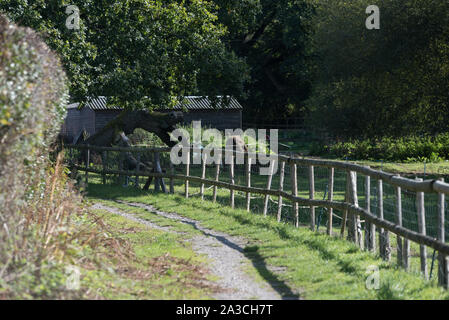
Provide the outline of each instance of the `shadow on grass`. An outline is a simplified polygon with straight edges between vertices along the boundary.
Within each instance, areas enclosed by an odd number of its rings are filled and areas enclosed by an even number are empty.
[[[201,232],[205,236],[214,238],[224,245],[232,249],[242,253],[250,260],[254,267],[258,272],[261,277],[277,292],[280,294],[283,300],[296,300],[300,298],[299,294],[294,293],[288,285],[284,282],[274,273],[270,271],[263,257],[259,254],[258,249],[254,250],[255,247],[248,247],[244,248],[226,238],[227,237],[212,234],[198,227],[198,222],[183,222],[191,225],[195,229]]]
[[[179,220],[179,222],[187,224],[191,226],[196,230],[200,232],[205,236],[214,238],[225,246],[244,254],[245,257],[249,259],[260,276],[281,296],[283,300],[296,300],[300,298],[300,295],[296,293],[272,271],[269,268],[261,254],[258,251],[259,247],[251,247],[243,248],[236,243],[231,241],[225,237],[207,232],[207,229],[201,228],[198,225],[199,222],[188,219],[191,221]],[[111,186],[95,185],[91,184],[88,189],[88,197],[106,200],[117,200],[129,197],[135,197],[141,195],[154,195],[154,191],[145,191],[134,188],[122,188],[118,191],[117,186]],[[175,201],[181,204],[186,199],[180,198],[176,198]],[[199,209],[205,209],[192,203],[191,206]],[[103,190],[96,190],[101,187]]]
[[[349,258],[349,254],[352,253],[358,257],[358,261],[360,261],[368,258],[368,254],[359,251],[355,246],[347,250],[348,255],[346,254],[334,252],[332,248],[328,248],[329,241],[340,241],[336,238],[328,238],[328,236],[324,234],[310,234],[310,236],[304,236],[291,234],[290,229],[294,227],[287,225],[274,223],[268,220],[262,221],[256,221],[240,214],[234,214],[224,211],[221,213],[233,219],[237,222],[243,225],[251,225],[261,229],[269,230],[276,233],[281,240],[298,242],[304,244],[312,250],[317,252],[323,260],[334,260],[338,266],[340,271],[352,275],[358,272],[357,268]],[[196,203],[190,203],[191,206],[198,209],[206,209]],[[180,204],[185,204],[183,199],[175,199]],[[304,225],[305,229],[308,226]]]

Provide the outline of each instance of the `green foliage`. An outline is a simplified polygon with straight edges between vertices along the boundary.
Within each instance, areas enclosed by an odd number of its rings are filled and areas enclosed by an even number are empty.
[[[409,162],[438,162],[449,158],[449,133],[433,136],[412,136],[397,138],[385,137],[373,140],[368,139],[362,140],[352,140],[345,142],[340,142],[327,146],[315,145],[311,152],[314,155],[320,155],[333,156],[344,159],[347,158],[353,160],[379,160]]]
[[[248,99],[242,99],[245,106],[245,115],[252,118],[268,119],[277,118],[285,118],[294,114],[301,114],[304,100],[308,97],[310,89],[310,77],[308,63],[310,35],[310,19],[313,14],[314,8],[311,0],[245,0],[241,1],[225,0],[214,0],[219,7],[218,16],[220,21],[230,30],[225,40],[238,56],[244,58],[250,67],[251,80],[245,87]]]
[[[64,260],[71,257],[70,250],[77,250],[76,233],[69,223],[71,216],[79,213],[81,209],[79,196],[68,181],[61,163],[62,159],[59,155],[54,165],[49,158],[52,147],[64,119],[68,94],[65,75],[59,61],[36,33],[31,30],[17,27],[0,15],[0,196],[0,222],[0,295],[5,297],[26,298],[36,298],[75,297],[78,292],[68,292],[65,287]]]
[[[0,141],[0,172],[2,176],[0,183],[0,190],[2,194],[9,190],[17,188],[17,193],[3,196],[0,200],[12,203],[18,201],[25,192],[39,192],[39,187],[44,177],[48,159],[49,148],[58,134],[66,112],[65,107],[68,96],[65,75],[61,69],[59,61],[34,32],[10,25],[4,17],[0,15]],[[30,188],[26,188],[27,183]]]
[[[80,101],[88,95],[98,96],[102,95],[115,97],[117,103],[130,109],[159,106],[169,106],[176,103],[175,98],[189,94],[196,94],[200,91],[212,95],[233,95],[241,92],[246,73],[245,66],[239,58],[225,48],[220,38],[225,35],[225,29],[217,23],[213,5],[205,1],[196,0],[187,2],[154,0],[110,1],[102,0],[76,1],[44,0],[31,2],[23,0],[7,0],[0,3],[0,10],[4,11],[13,19],[23,25],[31,27],[47,35],[47,43],[61,56],[71,82],[71,98]],[[68,30],[65,25],[66,19],[65,8],[68,4],[79,6],[81,18],[80,30]]]
[[[265,281],[273,281],[280,292],[300,291],[300,297],[310,300],[338,299],[449,299],[448,292],[442,288],[437,286],[435,276],[432,281],[427,281],[417,272],[406,272],[368,252],[359,250],[354,244],[338,237],[330,237],[325,234],[310,231],[309,227],[302,226],[297,228],[288,223],[278,223],[275,216],[270,215],[266,217],[258,209],[249,213],[244,209],[246,200],[242,196],[240,205],[233,209],[228,206],[229,190],[219,189],[217,197],[225,199],[226,205],[202,200],[200,196],[187,199],[182,195],[184,185],[180,183],[176,185],[174,195],[142,191],[137,189],[101,185],[99,181],[89,185],[88,195],[94,202],[98,199],[122,200],[130,202],[150,204],[159,210],[167,212],[175,212],[184,216],[201,222],[202,226],[246,239],[247,243],[243,250],[244,254],[254,262],[248,267],[250,275]],[[380,290],[370,290],[366,288],[367,268],[373,265],[379,267],[380,277]],[[143,211],[141,217],[165,226],[166,221],[157,221],[155,215]],[[419,270],[419,259],[412,256],[411,270]],[[206,199],[211,199],[213,190],[206,190]],[[189,227],[176,222],[171,222],[184,230]],[[419,252],[419,247],[412,243],[412,252]],[[192,192],[199,192],[199,187],[191,186]],[[259,201],[263,205],[263,197],[251,202]],[[284,272],[272,272],[278,268]],[[395,243],[393,237],[390,242]]]
[[[132,145],[137,146],[141,145],[145,146],[149,146],[153,147],[158,146],[164,146],[164,144],[159,137],[155,134],[142,129],[138,128],[132,134],[128,136]]]
[[[372,2],[365,0],[346,1],[342,0],[331,1],[317,0],[317,14],[314,21],[314,54],[317,58],[315,65],[315,83],[313,92],[307,104],[311,110],[313,123],[317,126],[325,128],[335,136],[343,138],[351,137],[360,139],[382,136],[395,136],[408,135],[412,132],[419,134],[444,132],[449,129],[446,119],[449,111],[448,77],[449,65],[449,18],[446,13],[449,9],[449,3],[445,1],[421,1],[409,0],[405,1],[385,0],[377,1],[381,14],[381,23],[380,30],[367,30],[365,26],[366,15],[365,10]]]

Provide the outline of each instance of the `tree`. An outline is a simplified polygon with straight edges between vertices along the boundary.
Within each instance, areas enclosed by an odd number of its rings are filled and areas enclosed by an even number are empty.
[[[224,27],[216,22],[217,18],[213,13],[214,7],[209,2],[200,0],[183,1],[169,0],[124,0],[120,1],[100,0],[74,0],[69,2],[57,0],[39,0],[32,2],[24,0],[5,0],[0,3],[0,9],[20,24],[31,27],[46,35],[47,43],[60,54],[70,80],[71,98],[82,102],[87,96],[98,96],[102,95],[111,97],[111,102],[126,109],[121,115],[107,124],[106,128],[88,139],[86,143],[109,146],[120,137],[124,139],[123,133],[132,133],[136,127],[156,133],[168,145],[174,144],[168,138],[168,133],[180,118],[166,120],[168,116],[150,112],[156,107],[169,107],[175,105],[179,98],[187,94],[204,93],[210,95],[237,95],[241,93],[245,79],[246,70],[243,61],[225,47],[221,39],[225,34]],[[66,24],[67,16],[65,8],[68,4],[78,6],[80,15],[80,30],[67,29]],[[146,123],[142,124],[142,119],[147,119]]]
[[[312,95],[307,104],[311,110],[315,125],[326,128],[335,135],[344,138],[356,137],[370,138],[388,135],[393,136],[407,135],[411,133],[431,134],[448,130],[449,126],[446,120],[449,112],[448,74],[449,66],[449,18],[446,13],[449,8],[449,3],[442,1],[404,1],[384,0],[376,2],[380,9],[380,30],[368,30],[365,25],[367,7],[372,3],[366,0],[347,1],[341,0],[331,1],[319,0],[317,6],[317,14],[314,21],[313,52],[316,57],[314,87]]]
[[[251,80],[245,87],[247,96],[244,113],[252,118],[256,117],[264,119],[287,118],[294,114],[303,115],[303,102],[309,96],[310,87],[308,62],[309,58],[309,47],[310,32],[309,21],[313,14],[314,8],[311,1],[305,0],[244,0],[240,1],[224,0],[214,0],[220,8],[218,14],[219,20],[228,27],[229,33],[226,39],[230,48],[234,50],[239,57],[245,58],[251,69]]]
[[[0,9],[4,11],[17,22],[47,34],[47,43],[61,55],[71,83],[71,97],[79,101],[88,95],[95,96],[104,95],[114,97],[115,102],[128,109],[149,109],[159,106],[170,106],[176,103],[176,98],[201,91],[212,95],[218,92],[223,95],[240,93],[245,72],[244,65],[238,58],[226,49],[221,40],[226,30],[216,22],[216,17],[213,13],[214,7],[207,2],[198,0],[184,2],[155,0],[149,1],[139,0],[117,1],[95,0],[77,1],[40,0],[30,3],[25,0],[5,0],[0,5]],[[64,6],[69,4],[79,6],[80,18],[80,30],[68,30],[65,24],[67,17]]]

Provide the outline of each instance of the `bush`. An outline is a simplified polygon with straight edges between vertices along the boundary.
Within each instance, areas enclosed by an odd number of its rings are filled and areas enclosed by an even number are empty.
[[[390,161],[413,162],[417,161],[438,162],[442,160],[449,159],[449,132],[432,137],[428,136],[412,136],[400,138],[392,138],[388,137],[372,140],[352,140],[345,142],[339,142],[331,145],[323,146],[316,146],[311,150],[312,155],[323,156],[330,156],[355,160],[381,160]]]
[[[64,262],[71,258],[70,252],[75,250],[80,236],[71,221],[83,212],[81,205],[81,198],[68,180],[62,162],[62,154],[58,155],[54,164],[50,158],[51,146],[56,139],[65,115],[67,96],[66,78],[58,59],[32,30],[18,27],[10,24],[7,19],[0,15],[0,263],[0,297],[35,298],[75,297],[78,293],[65,290]]]

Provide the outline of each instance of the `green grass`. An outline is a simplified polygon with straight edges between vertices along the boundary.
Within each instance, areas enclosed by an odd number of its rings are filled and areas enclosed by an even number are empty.
[[[213,279],[206,268],[207,262],[203,257],[196,254],[189,245],[184,242],[184,238],[180,235],[153,229],[140,224],[102,210],[94,210],[108,227],[108,237],[119,241],[125,256],[116,254],[117,248],[105,246],[105,249],[110,252],[106,259],[102,258],[98,264],[82,268],[81,284],[88,293],[86,298],[107,299],[209,299],[214,289]]]
[[[360,251],[351,243],[336,237],[330,237],[322,233],[311,232],[307,227],[295,228],[290,223],[277,223],[272,216],[267,217],[257,214],[257,208],[250,213],[240,209],[233,210],[225,205],[230,191],[219,190],[219,203],[214,204],[210,201],[203,201],[195,196],[186,200],[182,194],[183,185],[177,185],[175,195],[146,192],[133,188],[109,185],[100,185],[98,177],[93,177],[88,188],[88,196],[90,200],[123,200],[150,204],[165,212],[174,212],[201,222],[205,227],[225,232],[231,235],[244,237],[250,241],[244,252],[253,262],[253,266],[247,268],[247,272],[257,275],[258,280],[275,280],[283,293],[287,295],[300,292],[302,298],[309,299],[449,299],[449,294],[437,286],[435,279],[429,282],[423,280],[417,272],[404,272],[391,263],[384,262],[373,254]],[[377,265],[380,270],[380,290],[367,290],[365,284],[367,266]],[[137,210],[135,213],[150,220],[168,225],[173,224],[149,213]],[[243,207],[244,197],[236,197],[238,207]],[[413,257],[412,262],[413,266],[412,270],[417,270],[417,258]],[[277,274],[269,270],[274,267],[285,271]],[[211,190],[207,190],[206,199],[211,198]],[[199,190],[192,184],[192,194]],[[395,239],[391,238],[391,244],[395,247]],[[416,246],[412,246],[413,252],[417,250]]]

